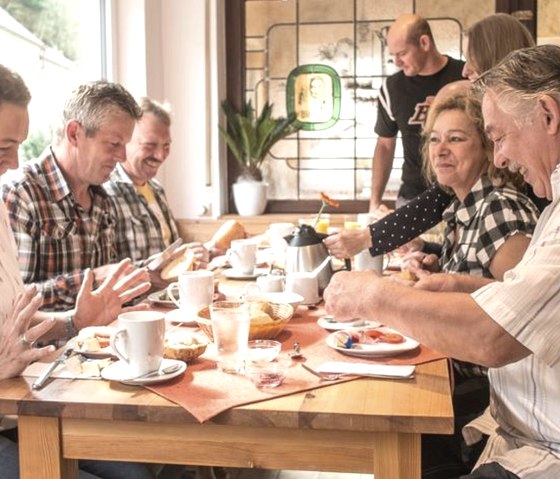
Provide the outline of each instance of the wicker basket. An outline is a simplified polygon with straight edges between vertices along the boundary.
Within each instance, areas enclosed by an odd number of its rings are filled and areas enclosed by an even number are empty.
[[[271,309],[271,316],[272,320],[266,322],[262,322],[253,320],[251,322],[249,334],[249,340],[260,339],[274,339],[285,327],[293,315],[294,309],[292,305],[288,304],[267,303]],[[199,311],[196,320],[200,328],[206,335],[210,341],[213,341],[213,335],[210,317],[210,309],[207,307]]]

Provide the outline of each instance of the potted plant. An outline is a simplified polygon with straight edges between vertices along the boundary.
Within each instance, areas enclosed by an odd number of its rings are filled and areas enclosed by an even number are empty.
[[[266,102],[258,116],[250,99],[246,102],[241,112],[236,112],[225,99],[221,105],[227,121],[227,129],[219,125],[219,131],[241,168],[241,173],[233,187],[234,201],[239,214],[243,216],[262,214],[266,207],[266,185],[263,181],[262,166],[271,148],[279,141],[297,130],[293,124],[295,120],[295,114],[290,115],[286,118],[272,118],[273,105]]]

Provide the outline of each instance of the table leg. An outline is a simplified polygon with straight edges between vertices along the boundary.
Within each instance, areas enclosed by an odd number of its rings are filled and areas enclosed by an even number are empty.
[[[376,442],[376,446],[374,450],[374,473],[375,479],[421,479],[421,434],[387,433],[379,433]]]
[[[61,426],[58,418],[51,417],[19,416],[18,420],[20,479],[35,479],[39,477],[46,479],[78,479],[78,460],[63,459]]]

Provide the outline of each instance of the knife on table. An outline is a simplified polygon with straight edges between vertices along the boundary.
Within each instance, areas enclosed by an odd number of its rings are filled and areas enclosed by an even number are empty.
[[[51,375],[59,364],[63,363],[65,361],[71,356],[74,351],[72,347],[68,347],[48,366],[34,382],[32,385],[32,389],[35,390],[41,389],[44,385],[46,381]]]
[[[167,247],[158,255],[146,266],[149,271],[154,271],[158,268],[171,257],[174,252],[178,247],[182,245],[182,240],[183,239],[179,238],[176,240]]]

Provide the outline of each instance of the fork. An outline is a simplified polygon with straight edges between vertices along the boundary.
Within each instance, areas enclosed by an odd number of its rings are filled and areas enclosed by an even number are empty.
[[[308,366],[304,363],[301,363],[301,366],[306,370],[312,374],[318,377],[322,380],[329,381],[335,381],[347,375],[346,374],[330,373],[322,373],[315,370]]]

